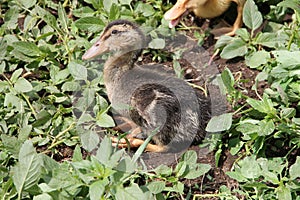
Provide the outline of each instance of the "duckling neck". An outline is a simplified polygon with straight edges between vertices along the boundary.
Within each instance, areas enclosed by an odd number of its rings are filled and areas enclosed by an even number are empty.
[[[138,58],[139,52],[127,52],[129,53],[121,54],[123,55],[118,54],[111,56],[106,62],[104,66],[103,75],[104,79],[104,83],[107,89],[108,96],[110,97],[110,93],[111,93],[114,87],[119,81],[121,77],[126,71],[131,70],[134,66],[135,62]]]

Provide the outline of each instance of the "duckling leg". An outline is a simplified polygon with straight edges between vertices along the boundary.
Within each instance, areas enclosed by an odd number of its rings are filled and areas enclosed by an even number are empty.
[[[121,131],[126,131],[124,132],[130,131],[130,135],[129,133],[126,137],[129,138],[133,138],[140,134],[142,132],[141,128],[132,121],[124,117],[118,116],[114,118],[119,121],[123,121],[125,123],[121,123],[114,128],[114,130]]]
[[[122,148],[126,148],[130,147],[133,148],[137,148],[143,144],[144,142],[143,140],[135,138],[127,138],[128,143],[129,141],[129,147],[128,145],[126,141],[127,140],[123,138],[119,140],[117,137],[111,137],[112,143],[113,146],[115,147]],[[162,152],[166,151],[166,146],[156,145],[152,144],[148,144],[146,147],[145,151],[150,152]]]
[[[231,0],[234,1],[237,5],[237,17],[233,25],[232,31],[231,31],[227,33],[226,34],[226,35],[231,36],[233,36],[235,34],[236,30],[240,28],[242,26],[243,22],[242,17],[243,13],[243,9],[245,2],[245,0]]]

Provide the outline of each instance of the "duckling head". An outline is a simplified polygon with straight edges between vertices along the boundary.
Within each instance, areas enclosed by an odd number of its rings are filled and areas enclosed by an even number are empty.
[[[178,0],[174,6],[169,10],[165,13],[164,17],[165,19],[170,21],[169,26],[171,28],[175,27],[183,17],[192,11],[194,12],[200,7],[207,3],[210,0]]]
[[[130,52],[137,52],[139,53],[144,46],[145,41],[145,37],[142,31],[138,27],[138,26],[131,22],[126,20],[116,20],[107,25],[97,42],[89,49],[88,49],[82,57],[83,60],[87,60],[108,52],[110,52],[113,54],[117,54],[118,56],[123,55]]]

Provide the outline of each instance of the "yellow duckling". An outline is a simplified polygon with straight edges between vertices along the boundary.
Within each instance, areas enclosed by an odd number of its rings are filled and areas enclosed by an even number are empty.
[[[235,2],[237,5],[237,17],[234,23],[231,31],[225,34],[230,36],[234,35],[236,30],[242,26],[242,17],[243,9],[245,2],[245,0],[178,0],[176,4],[169,10],[165,13],[164,17],[165,19],[170,21],[169,26],[171,28],[175,27],[179,22],[187,13],[192,12],[197,16],[203,18],[213,18],[219,16],[225,12],[228,8],[230,6],[231,2]]]

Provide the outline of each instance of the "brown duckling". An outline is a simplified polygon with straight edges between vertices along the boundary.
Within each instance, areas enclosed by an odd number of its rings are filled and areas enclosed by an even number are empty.
[[[165,71],[163,66],[157,65],[147,65],[137,66],[136,61],[145,43],[145,37],[141,30],[133,23],[126,20],[117,20],[110,23],[104,30],[100,38],[82,57],[83,60],[91,59],[98,55],[108,52],[112,53],[105,63],[103,73],[105,86],[107,90],[107,94],[113,108],[124,117],[131,120],[140,127],[143,133],[148,136],[155,132],[157,133],[152,137],[153,144],[147,144],[146,151],[156,152],[177,151],[186,149],[193,141],[199,142],[205,137],[205,128],[210,116],[210,107],[206,98],[194,90],[189,84]],[[136,138],[128,138],[131,147],[137,147],[143,144],[144,140]],[[125,140],[118,141],[117,138],[111,138],[117,147],[128,147]]]
[[[213,18],[219,16],[225,12],[228,8],[230,6],[231,2],[235,2],[237,5],[237,16],[231,31],[225,34],[230,36],[234,35],[236,30],[242,26],[242,17],[243,9],[245,2],[245,0],[178,0],[174,6],[169,10],[165,13],[164,17],[165,19],[170,21],[169,26],[171,28],[176,26],[182,18],[183,17],[188,13],[192,11],[196,16],[203,18]]]

